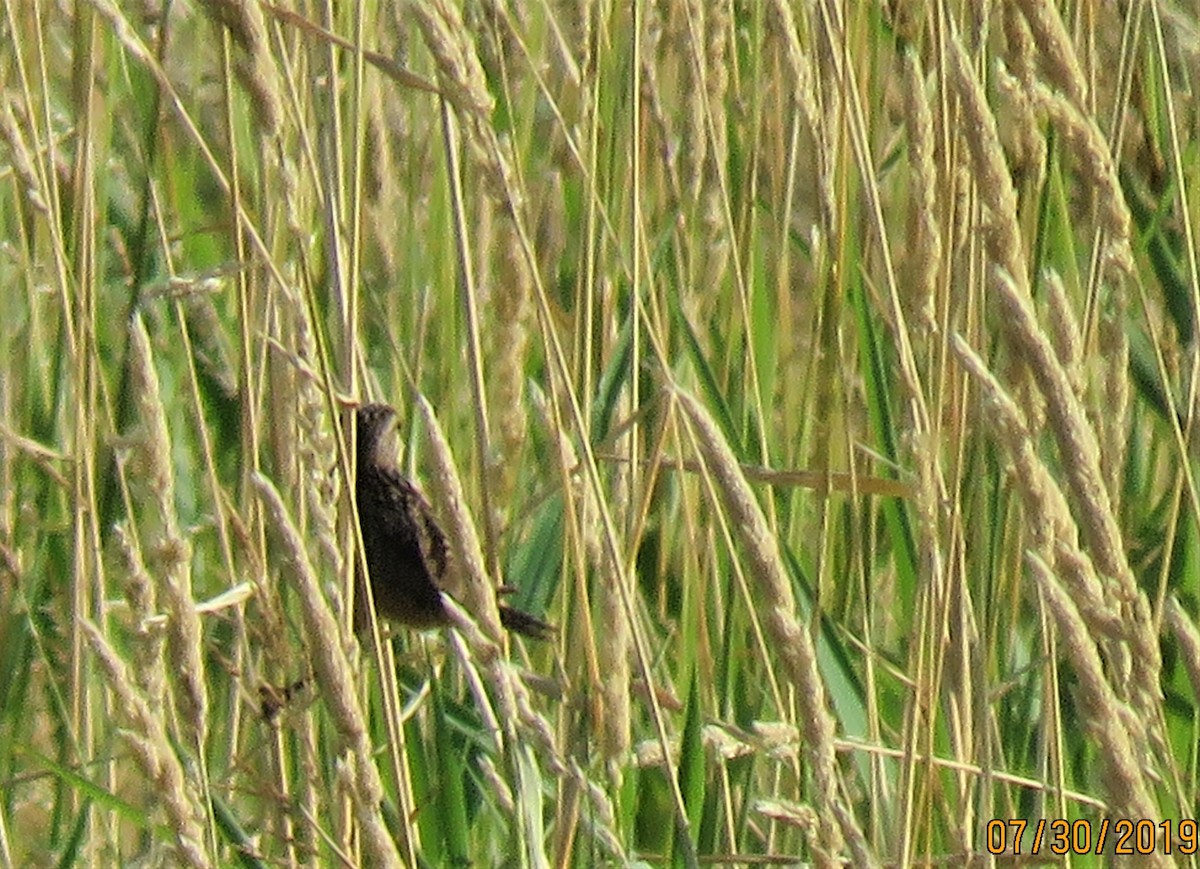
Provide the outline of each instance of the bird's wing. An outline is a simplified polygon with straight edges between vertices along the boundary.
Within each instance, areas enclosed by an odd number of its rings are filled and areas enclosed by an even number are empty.
[[[415,548],[432,582],[440,588],[446,575],[448,552],[447,541],[435,519],[432,507],[420,490],[397,470],[390,468],[381,468],[376,471],[387,485],[372,487],[381,500],[377,505],[382,526],[389,530],[390,547],[402,549]]]

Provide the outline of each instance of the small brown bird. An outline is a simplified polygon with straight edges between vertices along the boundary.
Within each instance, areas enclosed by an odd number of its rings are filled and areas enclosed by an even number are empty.
[[[450,623],[444,600],[449,554],[445,536],[435,520],[431,506],[416,486],[395,466],[395,448],[389,435],[394,431],[396,416],[394,409],[386,404],[368,404],[357,409],[357,461],[356,502],[376,613],[380,617],[417,628],[441,627]],[[529,614],[501,603],[499,609],[502,624],[506,629],[540,640],[549,639],[555,628]],[[366,594],[360,585],[355,623],[359,627],[367,623]]]

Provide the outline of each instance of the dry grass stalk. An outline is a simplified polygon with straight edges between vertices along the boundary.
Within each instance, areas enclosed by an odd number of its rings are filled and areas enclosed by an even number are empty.
[[[799,620],[790,579],[779,552],[778,543],[731,450],[707,411],[689,394],[677,389],[673,395],[685,412],[707,466],[723,496],[733,526],[738,531],[759,590],[763,620],[776,643],[780,659],[793,684],[800,711],[799,716],[819,814],[818,826],[812,845],[818,866],[841,867],[840,857],[846,840],[865,841],[857,823],[843,804],[838,791],[838,776],[834,745],[834,720],[827,706],[825,688],[819,672],[811,636]]]
[[[497,223],[499,257],[496,282],[492,292],[493,320],[504,328],[488,330],[493,346],[490,357],[495,362],[487,367],[498,434],[496,449],[487,459],[490,480],[494,482],[495,503],[510,503],[526,439],[528,422],[523,399],[523,389],[530,335],[531,301],[533,292],[532,277],[511,219],[503,217]]]
[[[1035,554],[1028,553],[1025,560],[1056,620],[1065,654],[1070,661],[1077,678],[1076,703],[1084,723],[1099,744],[1109,802],[1109,813],[1116,817],[1135,818],[1158,818],[1159,813],[1139,764],[1140,755],[1133,736],[1125,725],[1133,716],[1132,710],[1119,711],[1126,705],[1114,692],[1104,673],[1104,667],[1095,644],[1070,596],[1059,583],[1049,566]],[[1143,866],[1173,866],[1174,862],[1156,849],[1157,857],[1149,856]]]
[[[503,753],[506,742],[499,736],[511,732],[510,723],[513,718],[506,718],[502,724],[485,689],[477,666],[478,662],[492,662],[502,657],[499,645],[480,631],[478,623],[452,598],[448,598],[445,604],[449,622],[457,629],[448,633],[449,642],[460,662],[469,690],[475,698],[484,730],[497,737],[497,749]]]
[[[1025,505],[1027,526],[1031,531],[1034,551],[1052,553],[1052,569],[1066,581],[1074,601],[1092,633],[1098,637],[1121,638],[1124,629],[1119,616],[1105,599],[1105,592],[1089,556],[1079,547],[1077,527],[1070,513],[1066,498],[1037,452],[1025,414],[982,360],[959,335],[955,335],[953,347],[964,367],[979,383],[986,409],[983,415],[1008,453],[1013,465],[1011,476]]]
[[[1172,596],[1166,601],[1164,609],[1164,623],[1178,644],[1180,654],[1195,696],[1200,698],[1200,631],[1194,621],[1185,611],[1176,598]]]
[[[123,522],[114,527],[114,538],[123,563],[123,581],[125,597],[129,604],[132,617],[132,630],[134,654],[134,672],[138,689],[146,698],[151,708],[161,708],[165,691],[165,672],[163,652],[164,638],[162,630],[154,625],[151,620],[157,613],[157,595],[154,581],[146,569],[136,541]]]
[[[480,754],[477,761],[480,775],[484,782],[489,794],[489,799],[494,799],[499,810],[504,814],[511,816],[515,814],[516,808],[512,791],[507,782],[496,767],[491,757],[485,754]]]
[[[596,35],[597,25],[600,19],[599,12],[604,11],[597,0],[576,0],[575,27],[576,37],[573,41],[567,33],[566,44],[579,47],[580,55],[574,59],[578,73],[575,82],[578,87],[588,87],[592,83],[583,79],[594,77],[596,62]]]
[[[93,622],[85,618],[80,620],[83,632],[104,673],[107,682],[117,699],[117,707],[128,728],[121,733],[132,748],[135,760],[154,789],[154,795],[165,811],[174,835],[176,852],[182,864],[193,867],[207,867],[216,865],[205,850],[205,812],[195,788],[189,784],[182,765],[174,751],[160,717],[154,714],[145,696],[135,688],[135,679]]]
[[[460,596],[473,618],[481,624],[486,635],[493,643],[499,643],[503,635],[496,598],[496,584],[490,580],[474,522],[467,507],[455,460],[432,408],[423,396],[417,394],[415,402],[428,436],[433,469],[430,491],[438,508],[437,512],[444,524],[451,548],[453,571],[457,581],[452,583],[452,592]]]
[[[305,375],[306,363],[301,361],[300,351],[293,349],[297,343],[289,328],[293,310],[303,303],[293,296],[277,307],[277,335],[268,340],[268,347],[271,352],[265,372],[264,406],[255,416],[271,421],[269,425],[262,426],[253,436],[259,448],[268,458],[271,473],[284,491],[308,494],[302,480],[316,468],[304,462],[314,457],[302,455],[301,440],[297,428],[299,411],[298,380]],[[302,528],[306,528],[306,498],[298,498],[296,508]],[[317,461],[317,466],[331,464],[327,457]],[[336,450],[325,455],[336,455]]]
[[[620,589],[615,584],[622,581],[622,572],[613,570],[607,559],[602,559],[595,565],[601,578],[599,585],[603,590],[599,596],[599,624],[603,641],[596,643],[597,663],[603,676],[596,688],[602,709],[599,722],[601,729],[600,749],[604,758],[618,763],[628,756],[631,741],[632,723],[631,693],[632,675],[630,660],[633,650],[632,630],[622,606]]]
[[[438,69],[442,92],[456,107],[481,119],[486,119],[492,111],[494,100],[487,87],[486,78],[457,7],[445,0],[429,0],[429,2],[411,2],[407,6],[433,56]]]
[[[399,867],[402,862],[381,815],[382,784],[368,737],[365,717],[357,696],[351,666],[340,641],[341,631],[321,591],[302,539],[274,486],[264,477],[255,473],[252,481],[282,544],[283,553],[291,568],[292,579],[297,591],[314,675],[345,745],[349,787],[367,863],[374,866]]]
[[[493,74],[514,82],[528,79],[531,74],[527,64],[532,58],[524,41],[534,25],[534,17],[530,8],[524,4],[512,4],[491,0],[482,0],[478,5],[470,4],[464,7],[468,27],[477,34],[477,43],[482,61]],[[547,33],[548,41],[552,37]]]
[[[337,447],[329,418],[322,385],[318,374],[319,356],[306,307],[301,299],[293,297],[286,306],[291,312],[297,365],[293,366],[293,389],[283,399],[296,407],[297,441],[297,461],[303,489],[308,495],[305,501],[320,551],[335,575],[342,575],[342,549],[337,540],[336,511],[341,489],[341,477],[329,467],[330,457],[337,455]]]
[[[1100,312],[1096,355],[1105,363],[1101,375],[1101,406],[1104,411],[1098,414],[1097,424],[1099,432],[1102,472],[1113,502],[1113,510],[1119,516],[1121,512],[1121,499],[1129,445],[1129,432],[1132,384],[1129,375],[1130,351],[1126,320],[1127,296],[1123,291],[1115,290],[1109,294],[1111,302]]]
[[[996,288],[1005,337],[1017,357],[1024,361],[1046,401],[1049,424],[1067,473],[1083,537],[1099,572],[1115,579],[1115,590],[1126,608],[1127,633],[1132,645],[1132,671],[1128,686],[1136,694],[1138,710],[1151,720],[1151,711],[1158,706],[1160,660],[1147,602],[1138,589],[1127,560],[1111,502],[1100,471],[1098,442],[1065,372],[1033,315],[1026,272],[1027,264],[1017,222],[1016,197],[1004,161],[993,116],[989,113],[981,84],[973,73],[964,48],[955,33],[951,35],[947,53],[952,81],[960,97],[977,188],[990,215],[985,241],[989,255],[996,264]]]
[[[630,865],[630,861],[623,847],[621,837],[616,834],[616,820],[612,803],[607,792],[588,777],[573,759],[564,773],[565,787],[581,798],[571,801],[575,809],[572,813],[572,822],[582,822],[593,836],[609,854],[615,865]],[[567,840],[559,853],[568,856],[574,852]],[[587,799],[588,809],[578,811],[578,804]],[[557,860],[554,865],[559,866],[569,864],[569,860]]]
[[[1035,47],[1028,23],[1017,4],[1004,4],[1002,8],[1002,27],[1005,41],[1007,65],[1024,86],[1033,81],[1036,74]]]
[[[983,389],[986,417],[1014,462],[1012,477],[1026,507],[1027,525],[1033,532],[1033,551],[1048,553],[1053,570],[1067,585],[1079,616],[1097,640],[1104,639],[1103,647],[1110,673],[1117,678],[1124,697],[1129,695],[1130,650],[1142,655],[1137,635],[1130,639],[1128,624],[1120,605],[1105,599],[1105,589],[1100,582],[1091,559],[1078,543],[1078,528],[1069,512],[1066,499],[1039,458],[1024,415],[1000,383],[962,338],[955,335],[953,349]],[[1149,715],[1127,714],[1123,723],[1139,745],[1148,745],[1147,724],[1155,720]],[[1133,690],[1136,700],[1147,700],[1148,691]]]
[[[1004,271],[996,271],[995,296],[1002,311],[1005,333],[1017,356],[1024,360],[1047,403],[1048,420],[1073,494],[1077,521],[1090,553],[1100,572],[1116,581],[1114,591],[1125,609],[1126,634],[1133,646],[1131,684],[1141,712],[1148,715],[1157,705],[1160,694],[1159,675],[1161,660],[1147,600],[1138,587],[1126,556],[1121,534],[1100,469],[1099,445],[1078,396],[1072,391],[1068,377],[1037,322],[1028,295]]]
[[[696,0],[685,0],[678,4],[672,4],[675,15],[683,18],[682,28],[669,34],[670,38],[662,43],[665,48],[668,44],[678,50],[682,92],[689,95],[682,107],[684,128],[679,139],[684,195],[690,204],[699,200],[705,187],[706,166],[709,156],[710,137],[706,120],[706,103],[709,87],[709,74],[717,72],[706,63],[707,3]],[[644,72],[653,72],[662,66],[662,58],[647,56],[643,64]],[[663,102],[661,93],[656,93],[656,101],[661,109]]]
[[[276,69],[268,49],[268,43],[263,16],[259,3],[248,0],[201,0],[200,7],[214,23],[227,29],[238,48],[234,60],[235,74],[249,96],[255,118],[263,135],[271,135],[277,131],[281,117],[282,98]]]
[[[909,258],[912,280],[905,284],[910,288],[905,295],[906,319],[920,334],[929,335],[936,331],[935,297],[938,273],[941,265],[942,240],[938,221],[937,196],[939,188],[937,171],[934,161],[934,135],[932,115],[924,86],[924,77],[916,51],[909,51],[904,58],[904,95],[905,125],[908,138],[908,158],[911,180],[911,202],[909,216]]]
[[[137,402],[139,425],[137,435],[133,440],[133,472],[131,492],[136,502],[149,501],[146,505],[147,518],[142,530],[151,536],[152,544],[177,533],[174,502],[174,474],[169,433],[166,424],[159,381],[154,365],[150,340],[141,312],[136,312],[130,320],[128,352],[132,394]]]
[[[601,579],[595,584],[595,597],[599,623],[597,634],[604,639],[591,643],[597,674],[603,674],[603,678],[596,678],[593,688],[600,700],[600,712],[592,718],[600,729],[599,742],[605,758],[615,760],[626,757],[631,743],[632,717],[631,701],[632,679],[631,658],[634,652],[633,627],[626,616],[622,602],[621,573],[610,561],[600,536],[600,507],[590,486],[571,475],[567,482],[572,488],[568,502],[576,505],[576,526],[586,562]],[[570,469],[579,468],[579,459],[571,441],[557,424],[543,394],[535,390],[532,394],[535,406],[542,416],[545,429],[556,434],[560,466]]]
[[[218,287],[216,292],[188,292],[183,301],[187,325],[194,350],[195,360],[205,375],[218,385],[227,398],[235,400],[238,394],[238,373],[231,359],[230,344],[223,322],[215,307],[214,296],[221,291],[222,282],[212,281]],[[193,285],[199,289],[201,285],[209,283],[207,278]]]
[[[509,752],[514,751],[525,739],[518,739],[518,724],[522,737],[530,737],[553,774],[562,774],[566,768],[554,739],[552,729],[546,719],[533,709],[528,689],[517,671],[501,653],[499,646],[481,632],[476,623],[453,599],[448,599],[446,608],[457,632],[451,637],[460,660],[469,676],[473,673],[475,662],[483,662],[490,682],[496,690],[499,701],[499,713],[492,712],[490,702],[477,681],[470,686],[479,703],[481,715],[495,733],[504,733]]]
[[[200,0],[200,8],[208,18],[216,24],[228,30],[235,43],[244,50],[250,53],[260,50],[263,46],[265,35],[260,11],[257,4],[246,0]]]
[[[1070,612],[1064,616],[1060,602],[1053,605],[1057,617],[1070,619],[1072,662],[1075,667],[1093,667],[1090,655],[1098,656],[1095,646],[1100,640],[1111,677],[1105,677],[1104,694],[1122,698],[1115,712],[1124,741],[1135,747],[1148,747],[1157,707],[1152,703],[1157,684],[1148,689],[1131,688],[1129,669],[1132,663],[1135,678],[1142,678],[1146,666],[1158,666],[1156,659],[1148,664],[1138,660],[1146,654],[1140,627],[1128,625],[1127,610],[1118,601],[1108,602],[1089,555],[1077,545],[1077,529],[1065,499],[1039,457],[1022,412],[987,367],[961,337],[955,335],[954,348],[964,366],[980,384],[989,409],[985,416],[1015,465],[1011,477],[1026,507],[1026,524],[1032,530],[1033,542],[1027,561],[1052,576],[1056,592],[1069,604]],[[1150,710],[1132,712],[1124,703],[1129,696]],[[1121,750],[1124,744],[1114,736],[1108,744]],[[1122,773],[1109,782],[1121,786]],[[1127,761],[1109,758],[1112,764],[1120,766]],[[1101,696],[1092,685],[1093,697]],[[1040,552],[1051,561],[1047,564]],[[1086,639],[1087,649],[1080,645]]]
[[[547,170],[542,176],[539,188],[530,199],[536,208],[532,221],[535,228],[534,247],[537,257],[537,268],[546,278],[546,283],[554,285],[564,260],[564,254],[567,248],[567,232],[570,222],[566,213],[566,196],[563,180],[563,172],[555,168]],[[520,238],[514,238],[513,250],[520,254]],[[526,288],[531,295],[533,291],[532,285]],[[530,314],[522,314],[528,319]]]
[[[468,158],[481,183],[476,189],[501,206],[511,218],[523,211],[523,196],[513,168],[517,163],[510,140],[496,135],[490,121],[494,100],[487,87],[487,80],[474,45],[456,8],[443,0],[408,4],[436,63],[443,94],[458,109]]]
[[[1024,178],[1033,179],[1032,186],[1039,182],[1044,174],[1046,157],[1046,141],[1042,130],[1043,126],[1029,93],[1032,84],[1031,73],[1024,69],[1025,58],[1018,57],[1015,61],[1018,65],[1016,75],[1010,74],[1004,63],[998,60],[995,65],[995,80],[998,93],[1004,97],[1005,122],[1002,126],[1002,137],[1010,155],[1013,174],[1018,180]],[[1019,30],[1023,30],[1024,22],[1020,15],[1014,11],[1012,15],[1020,24]]]
[[[162,599],[167,615],[167,650],[170,667],[172,694],[182,720],[188,728],[194,745],[202,746],[207,739],[208,719],[208,705],[206,671],[202,650],[202,626],[192,593],[190,572],[191,546],[181,538],[173,538],[156,553],[162,567]]]
[[[1104,264],[1116,268],[1121,275],[1133,275],[1135,271],[1130,239],[1132,221],[1118,177],[1112,153],[1093,116],[1085,114],[1077,106],[1038,82],[1033,82],[1031,97],[1037,109],[1044,111],[1061,135],[1065,145],[1076,156],[1080,177],[1093,192],[1100,228],[1106,236]]]
[[[593,531],[589,537],[588,557],[598,577],[599,621],[602,641],[596,644],[597,664],[604,676],[596,687],[602,706],[600,751],[610,763],[610,769],[617,770],[627,757],[632,740],[633,718],[631,695],[633,681],[632,662],[634,651],[633,627],[624,610],[620,584],[629,582],[634,571],[621,571],[607,556],[606,551]],[[598,528],[600,523],[600,508],[591,486],[584,486],[580,506],[580,520],[583,528]],[[610,505],[614,516],[627,515],[630,474],[623,465],[617,469],[617,484]],[[620,453],[631,454],[630,434],[625,432],[615,446]],[[637,591],[626,585],[625,594],[633,600]]]
[[[270,404],[261,418],[270,420],[266,436],[270,438],[273,466],[286,491],[298,493],[297,508],[305,537],[314,541],[330,576],[345,577],[342,549],[337,539],[336,508],[342,478],[333,465],[338,449],[330,425],[325,399],[316,370],[320,363],[304,302],[289,285],[283,290],[274,314],[281,340],[270,343],[273,351],[269,373],[272,379],[266,397]],[[295,644],[278,583],[264,582],[266,570],[249,570],[257,585],[253,618],[248,623],[254,649],[262,655],[256,665],[266,685],[279,684],[295,678]],[[311,803],[316,799],[312,779],[300,774],[292,784],[280,778],[272,784],[278,793],[297,794],[294,798]],[[271,773],[282,778],[295,770],[284,748],[277,742],[278,755]],[[317,739],[301,740],[300,765],[311,766],[316,763],[308,754]],[[336,613],[346,613],[339,583],[331,583]],[[303,840],[313,837],[311,825],[302,825],[289,835]],[[250,553],[261,550],[261,541],[235,548]],[[307,716],[301,727],[312,727]]]
[[[662,35],[656,7],[651,4],[646,7],[640,66],[640,96],[656,137],[657,150],[665,184],[664,197],[669,208],[680,209],[683,197],[680,169],[679,149],[670,146],[675,136],[668,117],[659,79],[659,49]],[[648,139],[652,138],[643,125],[643,136]],[[682,221],[685,216],[681,213],[678,219]]]
[[[1104,592],[1090,558],[1077,544],[1077,528],[1070,514],[1064,497],[1038,456],[1022,413],[992,374],[961,338],[955,336],[955,349],[968,371],[979,380],[990,409],[986,416],[1013,460],[1015,468],[1011,476],[1026,506],[1028,527],[1033,531],[1033,551],[1048,553],[1055,572],[1068,584],[1073,603],[1094,638],[1107,640],[1103,645],[1111,673],[1126,675],[1119,680],[1123,688],[1127,688],[1129,650],[1127,629],[1118,607],[1103,600]],[[1138,736],[1134,744],[1146,745],[1146,735],[1140,722],[1132,718],[1125,725]]]
[[[657,20],[648,11],[641,69],[643,94],[659,133],[660,151],[667,178],[670,206],[679,208],[677,224],[680,233],[694,240],[680,249],[687,261],[691,282],[698,286],[719,287],[725,281],[731,256],[721,170],[728,160],[727,107],[729,80],[727,55],[728,11],[724,3],[687,2],[671,9],[670,28],[662,42],[663,49],[674,49],[678,75],[662,93],[658,71],[670,60],[664,52],[657,52]],[[710,314],[711,298],[700,293],[682,300],[691,321],[700,323]],[[675,129],[669,122],[677,92],[689,95],[677,111],[683,115],[682,130]]]
[[[269,53],[263,49],[249,56],[237,55],[234,59],[234,74],[247,93],[259,134],[265,138],[275,135],[280,127],[283,103],[277,69]]]
[[[23,194],[30,207],[34,210],[48,215],[50,210],[43,192],[36,168],[36,162],[33,153],[28,146],[21,128],[13,111],[14,99],[5,93],[0,110],[0,137],[8,146],[11,161],[9,165],[20,180]]]
[[[451,599],[446,606],[457,631],[451,637],[454,648],[469,677],[474,674],[474,661],[484,662],[488,679],[498,698],[498,712],[493,712],[488,697],[477,680],[469,680],[483,719],[491,724],[489,730],[505,738],[498,744],[508,755],[514,780],[519,790],[541,787],[539,783],[524,775],[517,754],[522,751],[526,743],[532,743],[550,772],[557,776],[565,774],[567,767],[555,741],[551,725],[533,706],[528,689],[517,671],[501,653],[499,647],[479,631],[477,624]]]
[[[192,745],[203,746],[207,729],[207,707],[206,667],[202,653],[202,626],[195,604],[191,579],[191,546],[180,532],[175,510],[175,483],[170,440],[148,334],[139,312],[130,320],[129,351],[132,394],[136,396],[141,432],[135,451],[135,460],[149,501],[142,512],[144,527],[139,535],[146,541],[150,554],[150,567],[161,577],[162,603],[167,614],[167,651],[173,677],[174,698],[182,719],[190,729]]]
[[[707,100],[712,116],[710,135],[712,139],[710,166],[724,166],[728,160],[728,118],[723,114],[717,114],[718,110],[723,111],[728,106],[730,60],[728,55],[733,27],[730,16],[734,4],[725,1],[709,4],[705,20],[704,37],[704,52],[700,59],[707,69],[705,75]],[[715,170],[706,173],[709,186],[719,190],[719,178]]]
[[[1046,69],[1055,85],[1066,94],[1079,109],[1085,109],[1087,101],[1087,84],[1069,36],[1054,4],[1033,0],[1016,0],[1033,34],[1033,42],[1038,46],[1045,61]]]
[[[825,112],[820,104],[817,84],[810,59],[801,46],[792,4],[784,0],[773,0],[767,7],[767,13],[775,22],[770,31],[775,38],[782,40],[784,57],[789,71],[788,79],[791,84],[791,97],[796,101],[814,143],[822,230],[826,237],[833,237],[838,223],[839,201],[835,191],[834,166],[837,152],[834,140],[838,133],[828,128]]]
[[[446,609],[456,630],[450,634],[451,644],[457,655],[487,730],[496,736],[498,750],[506,757],[515,794],[506,794],[507,802],[515,808],[522,829],[525,854],[536,865],[544,865],[543,841],[545,837],[541,827],[540,795],[541,777],[533,757],[525,743],[529,738],[555,775],[561,775],[566,768],[558,751],[550,724],[533,709],[526,687],[494,641],[483,634],[473,620],[450,598],[446,603]],[[498,709],[493,711],[490,699],[478,677],[475,661],[483,663],[498,702]]]
[[[1078,321],[1071,307],[1071,303],[1060,275],[1055,269],[1046,269],[1043,273],[1043,282],[1047,291],[1048,319],[1055,353],[1066,374],[1072,390],[1082,401],[1086,395],[1083,368],[1083,340]]]
[[[958,94],[963,117],[960,127],[964,130],[974,172],[973,182],[988,213],[985,240],[992,259],[1008,272],[1024,282],[1026,258],[1017,220],[1017,198],[1004,157],[994,116],[989,110],[982,85],[976,76],[966,52],[957,33],[950,33],[946,50],[949,81]]]
[[[906,737],[911,757],[922,748],[931,753],[931,732],[922,709],[936,707],[938,690],[953,699],[947,716],[956,756],[967,759],[976,747],[975,718],[969,711],[978,705],[973,655],[978,637],[967,593],[948,579],[943,538],[947,503],[940,465],[941,444],[921,415],[911,412],[910,431],[904,438],[917,473],[915,491],[916,535],[922,580],[917,630],[930,640],[914,646],[913,659],[917,680],[916,695]],[[912,329],[915,347],[927,349],[938,328],[936,296],[942,261],[938,171],[934,161],[935,131],[918,53],[909,50],[903,62],[904,104],[911,186],[909,212],[908,272],[911,276],[900,296],[904,321],[892,324],[892,330]],[[973,838],[971,811],[954,824],[954,841],[964,849]],[[920,402],[921,381],[905,373],[905,385]],[[964,786],[959,792],[965,806],[974,802]],[[938,380],[937,372],[927,375],[930,383]],[[910,766],[908,776],[916,775]]]

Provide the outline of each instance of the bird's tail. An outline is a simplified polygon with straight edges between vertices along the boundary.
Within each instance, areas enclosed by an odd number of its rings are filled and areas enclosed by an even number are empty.
[[[551,639],[557,631],[553,626],[530,614],[504,604],[499,604],[499,611],[501,623],[507,630],[523,635],[532,639],[543,641]]]

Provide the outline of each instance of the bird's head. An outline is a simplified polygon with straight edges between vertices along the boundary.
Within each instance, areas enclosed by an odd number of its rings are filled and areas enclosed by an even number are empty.
[[[387,442],[387,438],[396,421],[396,411],[391,407],[380,402],[361,406],[356,410],[357,454],[359,464],[366,462],[378,463],[382,459],[389,462],[394,460],[394,456],[384,457],[378,455],[379,451]]]

